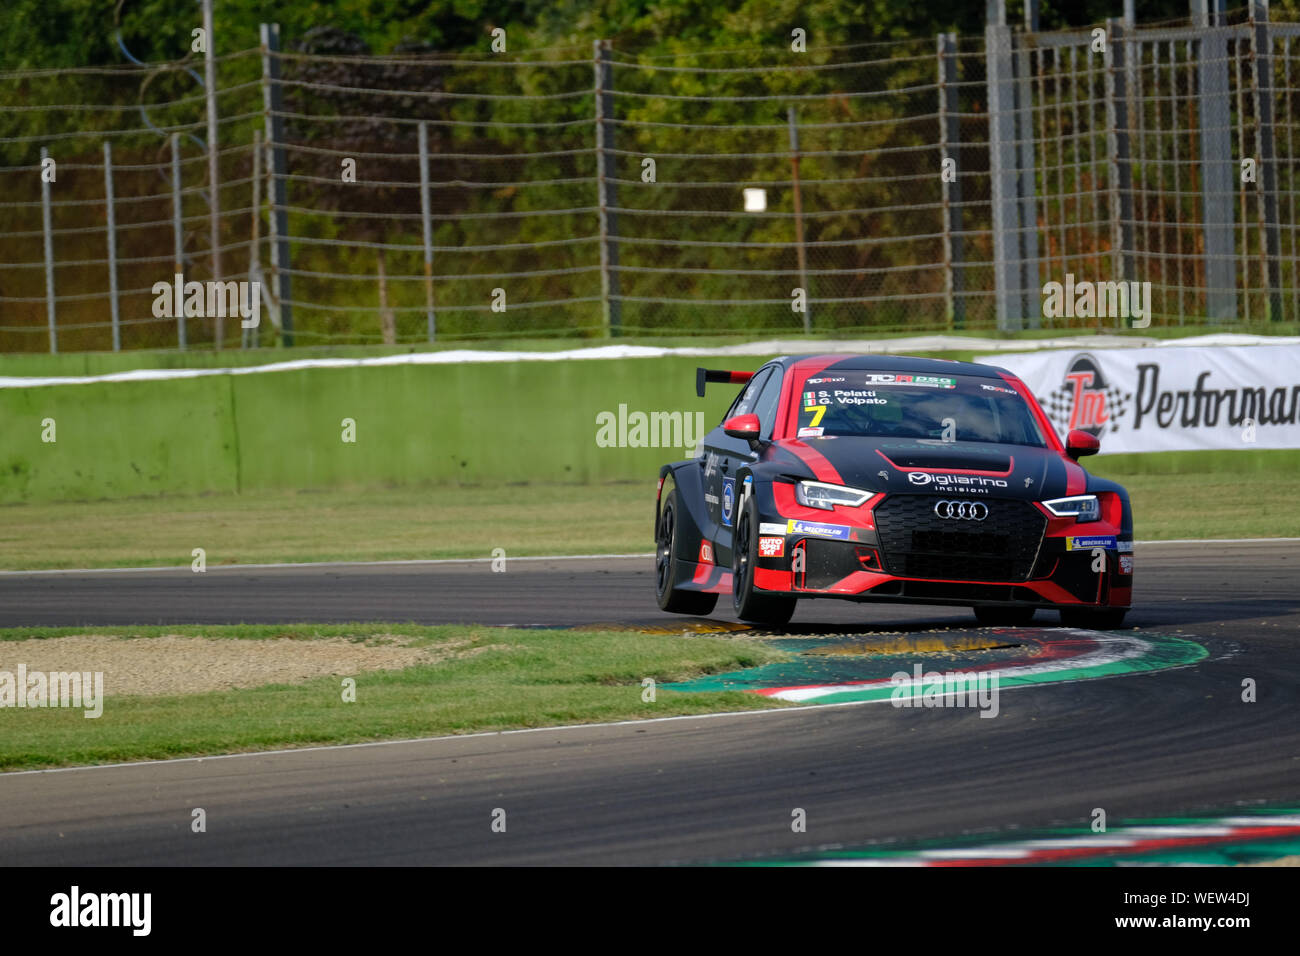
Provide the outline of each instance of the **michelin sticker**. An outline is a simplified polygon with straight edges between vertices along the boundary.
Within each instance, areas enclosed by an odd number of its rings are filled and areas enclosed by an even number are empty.
[[[1080,536],[1066,537],[1066,551],[1087,550],[1094,548],[1116,549],[1117,545],[1117,540],[1115,536],[1094,536],[1088,537]]]
[[[803,534],[838,539],[849,540],[852,531],[848,526],[822,524],[791,519],[787,523],[787,532],[793,534]]]
[[[733,524],[733,516],[735,501],[735,478],[724,478],[723,483],[721,512],[722,524],[729,527]]]

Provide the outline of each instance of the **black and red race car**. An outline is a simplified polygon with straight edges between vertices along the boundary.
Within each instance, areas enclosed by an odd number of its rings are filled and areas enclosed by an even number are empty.
[[[1066,626],[1119,627],[1130,604],[1132,579],[1132,514],[1125,488],[1085,472],[1076,459],[1099,451],[1098,439],[1085,431],[1072,431],[1063,445],[1035,398],[1017,377],[994,366],[907,357],[822,355],[778,358],[751,372],[697,370],[697,393],[702,396],[707,382],[744,384],[720,425],[707,434],[693,459],[662,466],[655,522],[657,599],[662,610],[708,615],[721,594],[730,594],[737,616],[776,627],[789,621],[801,597],[971,606],[981,624],[1026,624],[1038,608],[1057,609]]]

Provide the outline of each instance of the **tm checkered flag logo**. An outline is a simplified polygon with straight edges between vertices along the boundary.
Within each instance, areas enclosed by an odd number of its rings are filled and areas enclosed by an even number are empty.
[[[1107,430],[1117,431],[1133,397],[1131,392],[1125,392],[1117,386],[1108,384],[1101,371],[1099,364],[1092,356],[1084,354],[1076,357],[1069,366],[1061,387],[1048,392],[1046,396],[1037,396],[1047,416],[1062,433],[1075,429],[1081,429],[1096,436]]]

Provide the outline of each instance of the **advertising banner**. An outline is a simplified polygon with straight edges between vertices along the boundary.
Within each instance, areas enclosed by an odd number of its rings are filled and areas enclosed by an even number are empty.
[[[1256,345],[1219,347],[1172,347],[1053,351],[981,357],[979,362],[1001,366],[1021,378],[1036,396],[1062,438],[1077,427],[1101,439],[1101,454],[1188,450],[1249,448],[1300,449],[1300,345]]]

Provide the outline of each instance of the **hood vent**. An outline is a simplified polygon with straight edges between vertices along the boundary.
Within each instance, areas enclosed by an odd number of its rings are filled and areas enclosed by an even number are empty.
[[[878,453],[897,469],[934,469],[972,471],[998,475],[1007,475],[1012,471],[1013,459],[1007,453],[937,446],[932,449],[927,448],[885,449]]]

